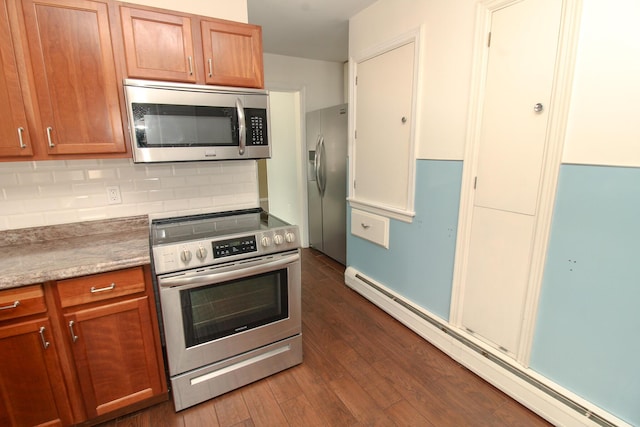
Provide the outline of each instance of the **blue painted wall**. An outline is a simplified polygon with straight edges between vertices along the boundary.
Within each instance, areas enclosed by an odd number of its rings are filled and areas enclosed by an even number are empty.
[[[633,168],[563,165],[561,169],[538,314],[530,367],[559,384],[634,425],[640,425],[640,301],[640,168]]]
[[[462,173],[462,161],[418,160],[416,166],[415,218],[411,224],[391,219],[389,250],[368,241],[347,233],[347,264],[397,292],[418,305],[448,321],[449,316],[452,284],[454,259]]]

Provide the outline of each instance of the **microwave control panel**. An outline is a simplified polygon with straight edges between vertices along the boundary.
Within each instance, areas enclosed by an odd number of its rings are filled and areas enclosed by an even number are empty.
[[[262,109],[256,109],[246,108],[246,118],[248,130],[247,135],[247,145],[264,145],[268,144],[266,110]]]

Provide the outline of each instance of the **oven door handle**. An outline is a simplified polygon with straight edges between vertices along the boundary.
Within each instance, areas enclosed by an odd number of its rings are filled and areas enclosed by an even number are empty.
[[[294,254],[281,257],[282,258],[252,266],[234,268],[233,270],[220,272],[202,272],[188,273],[180,276],[158,277],[158,285],[163,288],[181,286],[190,286],[212,284],[224,281],[233,280],[274,270],[279,267],[294,263],[300,260],[299,253]]]

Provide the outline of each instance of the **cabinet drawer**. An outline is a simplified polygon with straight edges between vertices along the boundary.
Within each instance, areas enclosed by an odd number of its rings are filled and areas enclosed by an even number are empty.
[[[352,209],[351,216],[351,233],[354,235],[370,241],[388,249],[389,245],[389,218],[354,209]]]
[[[99,301],[140,292],[143,292],[145,288],[144,276],[142,266],[133,268],[70,279],[62,280],[57,283],[57,289],[62,308]]]
[[[0,292],[0,321],[17,318],[39,313],[43,313],[47,310],[41,285],[33,285],[19,288],[5,290]]]

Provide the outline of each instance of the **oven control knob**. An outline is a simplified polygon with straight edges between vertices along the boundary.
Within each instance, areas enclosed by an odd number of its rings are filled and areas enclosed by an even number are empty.
[[[296,238],[295,233],[291,232],[286,232],[285,237],[286,242],[291,243],[295,242]]]
[[[270,246],[272,242],[270,237],[266,236],[263,236],[261,240],[261,245],[264,247],[268,247]]]
[[[185,263],[187,263],[192,259],[192,255],[191,251],[187,249],[183,249],[180,255],[181,260]]]
[[[278,245],[282,245],[280,244],[284,243],[284,237],[282,235],[278,234],[277,233],[274,237],[275,244]]]
[[[201,246],[197,249],[196,254],[197,258],[203,262],[207,255],[207,249]]]

